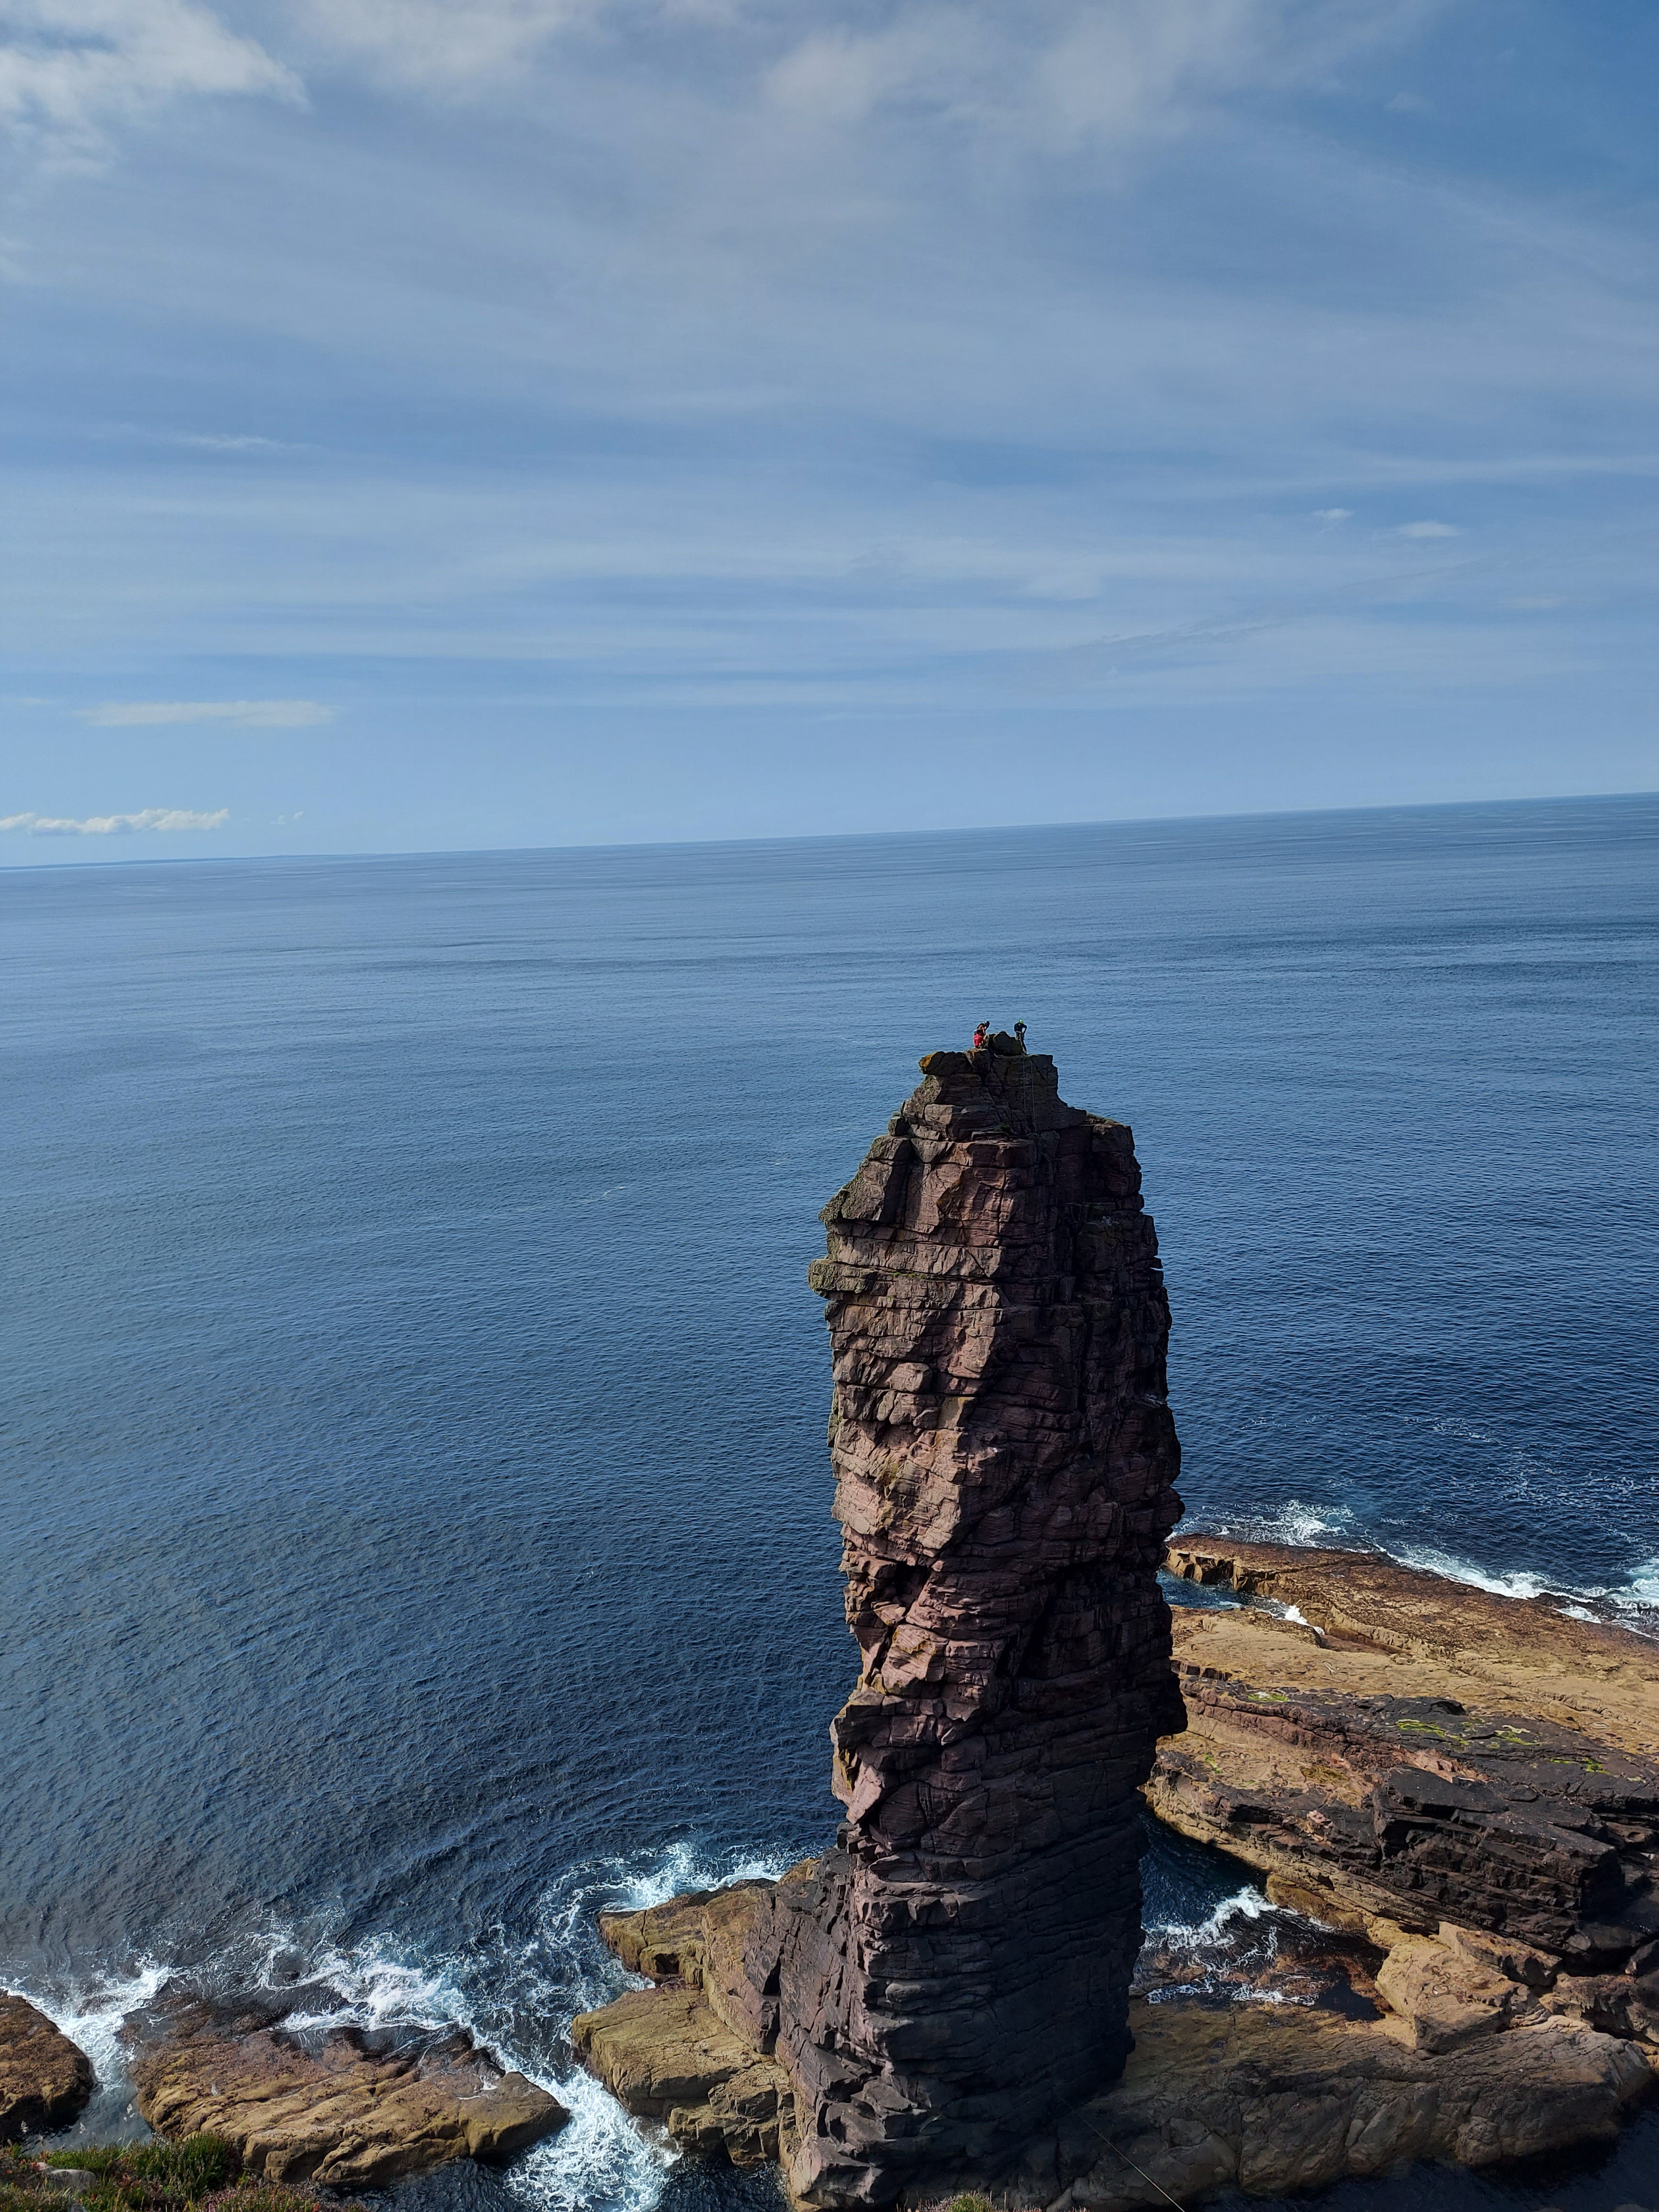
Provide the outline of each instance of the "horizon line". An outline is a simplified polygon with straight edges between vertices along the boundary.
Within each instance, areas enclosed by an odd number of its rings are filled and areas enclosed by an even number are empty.
[[[1260,808],[1226,811],[996,823],[947,827],[750,834],[743,836],[476,846],[402,848],[391,850],[143,854],[0,862],[0,875],[137,866],[167,867],[276,863],[386,861],[432,858],[480,858],[509,854],[714,850],[738,847],[866,843],[900,839],[988,836],[1013,832],[1146,828],[1238,822],[1298,821],[1382,815],[1443,813],[1496,808],[1516,809],[1571,804],[1607,804],[1659,799],[1659,787],[1615,792],[1568,792],[1524,797],[1374,802],[1360,805]]]

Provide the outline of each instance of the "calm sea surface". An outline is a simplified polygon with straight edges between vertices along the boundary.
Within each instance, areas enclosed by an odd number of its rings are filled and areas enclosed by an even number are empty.
[[[591,1934],[596,1906],[790,1861],[832,1832],[825,1725],[850,1684],[825,1450],[827,1341],[804,1274],[823,1237],[815,1216],[914,1083],[918,1054],[1023,1017],[1071,1101],[1133,1123],[1166,1261],[1189,1519],[1360,1546],[1659,1626],[1655,963],[1659,943],[1659,799],[734,846],[0,872],[5,1233],[0,1668],[0,1982],[35,1995],[93,2048],[106,2080],[94,2126],[125,2123],[116,2024],[172,1968],[222,1983],[319,1971],[356,2019],[462,2019],[577,2105],[574,2126],[501,2179],[467,2170],[410,2192],[434,2206],[594,2208],[770,2203],[769,2185],[670,2165],[570,2069],[562,2025],[617,1984]],[[1647,2121],[1601,2169],[1497,2183],[1425,2170],[1333,2193],[1340,2212],[1659,2202],[1659,2122]],[[1244,1880],[1227,1862],[1154,1840],[1149,1915],[1201,1921]]]

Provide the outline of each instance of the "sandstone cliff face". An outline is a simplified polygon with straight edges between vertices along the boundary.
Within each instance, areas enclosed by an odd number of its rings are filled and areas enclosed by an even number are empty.
[[[1183,1537],[1167,1555],[1177,1574],[1298,1608],[1300,1621],[1260,1609],[1177,1609],[1172,1640],[1188,1731],[1162,1747],[1148,1795],[1173,1825],[1258,1867],[1275,1905],[1244,1942],[1218,1929],[1173,1931],[1142,1954],[1128,2017],[1137,2045],[1121,2079],[1021,2134],[1030,2041],[1013,2039],[966,2136],[981,2151],[934,2143],[913,2197],[963,2185],[1055,2212],[1122,2212],[1151,2201],[1195,2203],[1231,2188],[1273,2197],[1425,2157],[1480,2166],[1611,2138],[1659,2075],[1659,1647],[1638,1637],[1366,1557]],[[750,2162],[779,2155],[820,2202],[843,2171],[805,2157],[790,2049],[786,1935],[822,1945],[817,1911],[829,1877],[850,1888],[848,1845],[770,1884],[750,1882],[601,1922],[623,1964],[657,1984],[574,2024],[575,2043],[632,2111],[660,2119],[680,2144]],[[1079,1940],[1096,1941],[1093,1898],[1076,1899]]]
[[[827,1304],[836,1379],[830,1433],[849,1621],[863,1656],[857,1687],[832,1728],[835,1787],[848,1809],[837,1845],[804,1878],[773,1892],[744,1954],[760,2011],[750,2030],[774,2051],[793,2089],[790,2188],[808,2203],[885,2203],[915,2180],[975,2168],[1120,2072],[1129,2045],[1126,2003],[1140,1929],[1139,1796],[1158,1736],[1182,1725],[1170,1662],[1170,1617],[1155,1581],[1164,1540],[1178,1516],[1176,1436],[1164,1399],[1168,1308],[1128,1129],[1062,1104],[1049,1059],[984,1052],[924,1059],[924,1080],[824,1213],[829,1249],[811,1276]]]
[[[1180,1611],[1175,1653],[1190,1732],[1160,1752],[1149,1798],[1164,1820],[1296,1887],[1304,1908],[1338,1926],[1380,1918],[1407,1932],[1432,1933],[1445,1921],[1547,1954],[1570,1978],[1659,1969],[1659,1650],[1620,1628],[1564,1618],[1547,1606],[1504,1598],[1371,1557],[1188,1536],[1170,1547],[1170,1565],[1187,1578],[1295,1605],[1304,1625],[1281,1623],[1261,1611]]]

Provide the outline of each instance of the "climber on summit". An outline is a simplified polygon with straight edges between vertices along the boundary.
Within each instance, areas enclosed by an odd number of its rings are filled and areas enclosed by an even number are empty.
[[[1025,1051],[1025,1036],[1027,1024],[1023,1020],[1016,1022],[1013,1027],[1013,1032],[1018,1051],[1023,1054]]]
[[[990,1025],[988,1020],[982,1020],[977,1024],[974,1033],[971,1050],[977,1052],[988,1048],[990,1034]]]

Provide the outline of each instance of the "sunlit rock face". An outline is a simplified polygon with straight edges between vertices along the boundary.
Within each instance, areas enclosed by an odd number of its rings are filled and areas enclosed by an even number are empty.
[[[1140,1935],[1140,1801],[1158,1737],[1183,1724],[1156,1568],[1177,1516],[1178,1442],[1164,1397],[1168,1308],[1129,1129],[1061,1103],[1053,1061],[1011,1048],[929,1055],[921,1083],[824,1212],[829,1249],[811,1279],[826,1301],[836,1379],[830,1430],[849,1622],[863,1655],[858,1685],[833,1725],[834,1785],[848,1811],[836,1847],[759,1917],[747,1961],[794,2094],[787,2170],[792,2193],[807,2203],[882,2203],[918,2183],[992,2168],[1047,2118],[1114,2079],[1127,2054],[1127,1987]]]

